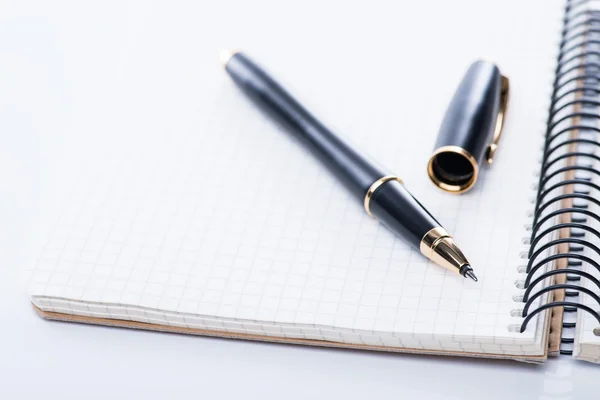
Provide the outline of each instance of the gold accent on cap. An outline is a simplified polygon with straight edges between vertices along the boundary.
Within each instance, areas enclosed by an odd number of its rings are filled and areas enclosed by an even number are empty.
[[[427,232],[423,237],[420,243],[420,250],[423,255],[435,263],[453,272],[460,274],[461,268],[465,265],[470,265],[468,260],[445,229],[441,227],[436,227]]]
[[[508,105],[509,90],[510,86],[508,78],[502,75],[501,78],[501,84],[500,105],[499,110],[496,121],[495,129],[492,142],[488,147],[486,157],[488,164],[492,164],[498,145],[502,132],[506,113]]]
[[[374,217],[373,216],[370,210],[370,203],[371,199],[375,192],[380,186],[389,181],[394,180],[399,182],[403,185],[403,181],[398,177],[389,175],[390,176],[385,176],[375,181],[369,188],[366,193],[364,200],[364,206],[365,210],[370,217]]]
[[[427,167],[427,172],[432,182],[437,186],[443,190],[451,193],[458,194],[463,193],[471,189],[475,184],[477,179],[479,167],[475,158],[466,150],[458,146],[444,146],[437,149],[430,158]],[[435,158],[442,153],[454,153],[459,155],[466,159],[470,163],[473,168],[473,175],[466,183],[458,185],[445,182],[440,179],[434,172],[433,165]]]
[[[223,66],[225,67],[232,56],[238,53],[240,51],[238,50],[231,50],[225,49],[220,52],[220,60]]]

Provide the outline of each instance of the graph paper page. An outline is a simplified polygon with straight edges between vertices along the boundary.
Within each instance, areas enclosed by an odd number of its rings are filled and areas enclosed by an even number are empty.
[[[104,72],[90,62],[88,74],[79,73],[76,83],[99,79],[89,92],[77,92],[79,106],[88,118],[73,116],[68,127],[92,144],[76,156],[86,161],[72,166],[79,177],[68,182],[60,214],[29,277],[34,304],[46,311],[236,332],[404,347],[503,353],[542,352],[543,322],[532,322],[525,333],[510,332],[508,327],[522,321],[512,313],[524,248],[523,242],[544,128],[562,15],[562,1],[510,2],[474,6],[473,2],[414,2],[409,5],[370,4],[367,12],[362,6],[318,4],[320,15],[306,14],[308,9],[286,10],[272,3],[282,18],[244,19],[245,2],[221,2],[212,13],[185,13],[183,9],[141,5],[140,20],[123,22],[127,40],[114,52],[119,66]],[[480,282],[474,283],[434,265],[364,212],[363,208],[301,144],[258,111],[234,85],[219,63],[219,50],[238,46],[275,76],[333,130],[393,172],[454,237],[472,263]],[[474,190],[460,196],[444,193],[430,183],[425,170],[447,104],[469,64],[480,58],[492,60],[511,81],[511,99],[504,134],[493,166],[483,166]],[[459,23],[448,15],[472,15]],[[74,71],[84,67],[65,57]],[[65,47],[65,54],[76,54],[77,48]]]

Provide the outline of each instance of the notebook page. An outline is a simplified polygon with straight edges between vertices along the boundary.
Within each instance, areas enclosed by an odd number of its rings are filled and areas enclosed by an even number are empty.
[[[522,334],[506,329],[521,320],[511,315],[525,224],[547,107],[563,2],[510,2],[495,6],[439,2],[416,4],[408,6],[369,5],[378,12],[369,16],[359,6],[335,7],[318,3],[319,15],[308,12],[312,3],[274,20],[265,14],[249,19],[243,2],[221,2],[210,14],[174,8],[144,8],[144,21],[124,48],[128,57],[114,73],[118,94],[110,98],[110,114],[88,112],[100,119],[116,117],[121,124],[102,123],[106,130],[79,131],[105,151],[92,148],[84,157],[90,159],[70,193],[31,278],[34,303],[45,310],[187,326],[201,324],[226,331],[250,331],[264,334],[421,348],[491,352],[540,352],[542,317]],[[268,69],[335,130],[403,178],[407,186],[455,238],[473,264],[480,282],[469,282],[430,263],[366,214],[362,209],[307,151],[263,116],[237,90],[217,62],[220,49],[239,46]],[[476,188],[462,197],[441,193],[428,180],[425,169],[444,110],[469,63],[481,57],[492,59],[511,80],[512,97],[505,132],[493,166],[483,170]],[[479,15],[458,23],[447,15]],[[310,32],[305,32],[307,19],[313,17]],[[73,131],[87,126],[74,121]],[[336,20],[336,32],[331,32],[331,20]],[[356,25],[361,20],[368,29]]]

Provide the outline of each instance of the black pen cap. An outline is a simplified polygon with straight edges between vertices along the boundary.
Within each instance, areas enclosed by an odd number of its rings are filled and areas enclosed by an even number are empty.
[[[497,66],[487,61],[477,61],[470,66],[457,89],[442,122],[436,143],[434,152],[429,161],[427,169],[429,177],[435,185],[445,191],[458,194],[470,190],[476,183],[480,166],[484,161],[491,165],[497,148],[504,120],[508,97],[509,80],[501,74]]]

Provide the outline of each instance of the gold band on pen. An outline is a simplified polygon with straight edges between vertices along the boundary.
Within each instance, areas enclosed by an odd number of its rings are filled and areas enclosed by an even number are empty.
[[[423,237],[420,244],[420,250],[423,255],[429,258],[434,253],[439,241],[445,237],[451,237],[448,233],[444,228],[440,227],[436,227],[427,232]]]
[[[419,248],[421,253],[426,257],[435,263],[453,272],[460,274],[463,266],[470,264],[462,252],[454,242],[452,238],[444,228],[440,227],[435,227],[426,233],[421,240]]]
[[[398,177],[389,175],[390,176],[385,176],[375,181],[368,189],[364,199],[364,206],[365,210],[370,217],[374,217],[373,216],[370,210],[370,203],[371,199],[375,192],[380,186],[389,181],[394,180],[399,182],[403,185],[403,181]]]

